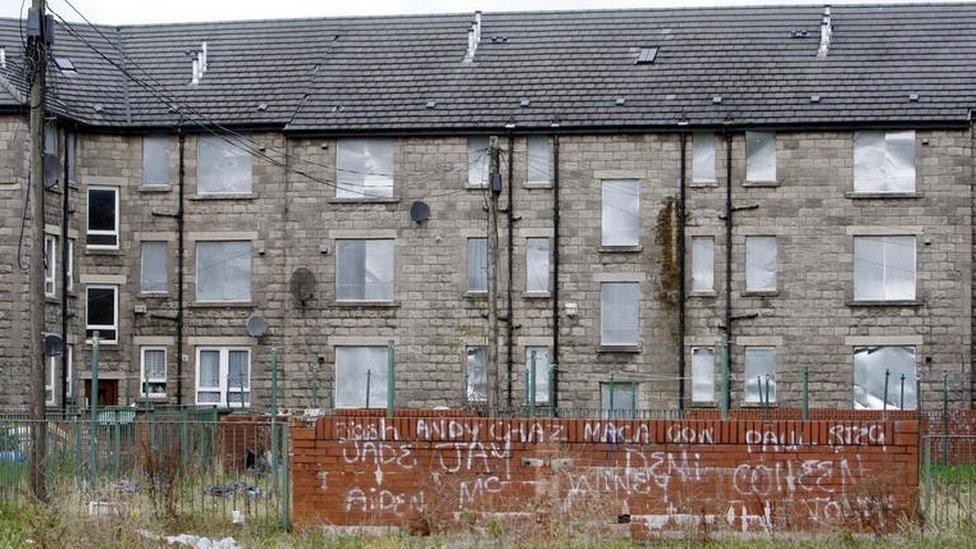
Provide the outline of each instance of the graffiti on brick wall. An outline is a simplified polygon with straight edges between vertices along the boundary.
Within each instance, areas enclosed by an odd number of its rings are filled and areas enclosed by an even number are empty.
[[[867,504],[851,491],[882,463],[890,441],[885,423],[831,424],[818,437],[797,421],[789,425],[739,422],[735,440],[714,421],[693,422],[577,420],[469,420],[461,418],[426,418],[396,421],[352,417],[335,419],[330,444],[339,457],[337,467],[316,471],[317,491],[338,501],[342,513],[378,522],[394,523],[426,511],[433,501],[448,499],[456,510],[498,511],[514,499],[543,495],[556,498],[567,508],[590,497],[623,503],[652,528],[700,519],[738,529],[773,528],[778,515],[788,509],[791,517],[824,524],[846,520],[865,511]],[[330,520],[341,524],[343,517],[331,515]],[[880,507],[894,506],[893,499]]]

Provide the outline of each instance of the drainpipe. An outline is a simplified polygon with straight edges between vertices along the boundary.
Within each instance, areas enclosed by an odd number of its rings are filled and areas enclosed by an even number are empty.
[[[178,196],[177,224],[178,244],[177,303],[176,326],[176,348],[177,380],[176,397],[178,405],[183,403],[182,387],[183,383],[183,365],[184,305],[184,266],[185,246],[184,242],[185,164],[185,137],[181,125],[178,129],[179,151]]]
[[[513,382],[513,342],[514,330],[513,307],[513,272],[514,226],[513,195],[514,179],[513,174],[514,134],[509,130],[508,141],[508,174],[507,197],[508,201],[507,212],[508,248],[507,253],[508,257],[507,312],[506,344],[507,348],[507,406],[510,410],[513,404],[512,400]]]
[[[61,224],[61,290],[60,294],[61,300],[61,336],[64,349],[61,356],[61,372],[60,381],[61,407],[67,407],[68,363],[68,281],[69,237],[69,161],[68,148],[68,134],[65,133],[64,149]]]
[[[560,362],[559,353],[559,335],[560,331],[559,318],[559,279],[560,257],[560,224],[559,191],[560,187],[559,154],[560,148],[559,133],[553,135],[553,265],[552,310],[552,360],[553,364],[552,373],[552,407],[554,411],[554,415],[558,415],[559,383]]]
[[[680,156],[679,193],[677,217],[677,244],[678,266],[678,319],[677,334],[678,356],[678,371],[679,411],[683,413],[685,408],[685,399],[686,355],[684,341],[685,337],[686,309],[686,285],[685,281],[686,273],[685,225],[686,199],[686,159],[687,133],[683,132],[680,135]]]
[[[732,136],[726,129],[724,133],[726,144],[726,168],[725,233],[725,327],[723,341],[723,365],[724,393],[722,397],[722,405],[723,419],[728,417],[730,406],[730,401],[732,370],[731,343],[732,339],[732,235],[733,228],[732,185]]]

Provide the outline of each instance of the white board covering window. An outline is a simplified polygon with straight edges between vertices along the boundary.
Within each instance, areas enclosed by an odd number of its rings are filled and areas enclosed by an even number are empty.
[[[526,293],[538,295],[548,295],[550,288],[550,238],[526,238]]]
[[[638,180],[605,180],[602,185],[602,246],[624,246],[631,247],[640,245],[640,229],[639,184]]]
[[[56,356],[50,356],[45,359],[47,365],[45,379],[45,405],[52,406],[56,405],[55,386],[57,367],[60,357]]]
[[[51,297],[55,296],[57,287],[56,281],[57,265],[57,237],[53,235],[45,235],[44,240],[44,291],[46,296]]]
[[[482,402],[487,400],[488,384],[487,359],[487,349],[483,346],[471,346],[466,348],[465,359],[465,375],[466,397],[469,402]]]
[[[467,140],[468,176],[468,186],[473,187],[483,187],[487,186],[489,167],[489,137],[485,136],[470,136]]]
[[[777,238],[773,236],[747,236],[746,241],[746,291],[773,291],[777,289],[778,252],[778,245]]]
[[[247,241],[201,241],[196,243],[196,300],[200,302],[247,302],[251,300],[251,243]]]
[[[335,348],[336,360],[335,391],[335,408],[383,408],[387,406],[388,390],[387,384],[388,376],[388,348],[384,346],[340,346]]]
[[[223,347],[202,347],[197,349],[196,401],[197,405],[209,405],[221,407],[249,407],[251,402],[250,387],[251,366],[250,361],[250,350],[245,348]]]
[[[394,239],[382,240],[337,240],[336,244],[337,258],[336,295],[338,301],[392,301],[394,297],[395,262],[394,257]]]
[[[867,301],[912,300],[916,297],[915,278],[915,236],[854,236],[854,299]]]
[[[527,153],[528,157],[527,166],[527,176],[526,183],[530,185],[548,186],[551,182],[551,160],[552,156],[551,152],[550,139],[546,136],[530,136],[527,140]]]
[[[525,379],[529,380],[533,379],[531,375],[534,369],[534,404],[547,404],[549,400],[550,388],[549,390],[550,376],[550,360],[549,355],[550,351],[548,346],[527,346],[525,350],[526,356],[526,362],[525,369],[526,375]],[[532,395],[532,386],[529,386],[526,395]],[[532,366],[533,352],[535,357],[535,367]],[[532,401],[526,403],[531,405]]]
[[[143,137],[143,188],[165,188],[170,185],[169,166],[169,138],[162,136]]]
[[[388,198],[393,196],[393,167],[394,145],[393,140],[379,139],[343,139],[338,141],[337,166],[337,184],[336,197],[353,199]]]
[[[771,403],[776,402],[776,373],[777,359],[775,347],[745,347],[744,380],[745,402],[750,403],[766,402]]]
[[[854,377],[853,402],[855,409],[913,409],[917,408],[916,383],[916,349],[912,346],[880,346],[854,348]],[[887,393],[885,393],[886,378],[887,371]]]
[[[89,186],[87,193],[87,220],[86,243],[89,248],[104,249],[118,249],[119,245],[119,189],[115,187],[105,187]]]
[[[714,290],[714,273],[715,269],[714,244],[714,237],[694,237],[692,240],[692,273],[691,290],[698,292],[709,292]]]
[[[197,155],[197,194],[245,194],[252,192],[252,157],[245,144],[238,138],[231,136],[201,136],[198,140]]]
[[[632,417],[636,410],[636,406],[637,384],[630,382],[614,382],[612,383],[601,383],[601,407],[604,417],[617,418],[623,418]]]
[[[67,265],[67,287],[68,291],[73,291],[74,287],[74,261],[75,239],[69,237],[68,242]]]
[[[165,241],[142,241],[141,245],[140,292],[145,293],[152,293],[161,294],[167,292],[168,276],[167,245]]]
[[[638,282],[606,282],[601,284],[601,345],[608,346],[636,346],[638,342],[639,312],[640,293]]]
[[[141,365],[140,370],[141,392],[141,397],[153,399],[165,398],[166,394],[166,365],[167,353],[165,347],[141,347]]]
[[[854,133],[854,191],[861,193],[908,193],[916,191],[915,131],[867,131]]]
[[[117,343],[118,329],[118,286],[112,285],[91,284],[86,287],[86,338],[90,340],[94,337],[94,333],[98,331],[100,343],[109,344]]]
[[[775,182],[777,175],[776,140],[776,134],[772,132],[746,132],[746,182]]]
[[[469,238],[467,241],[467,274],[466,278],[467,282],[467,291],[470,292],[482,293],[487,292],[487,238]]]
[[[715,135],[713,132],[694,132],[693,137],[693,152],[692,181],[696,183],[708,183],[716,181],[716,168]]]
[[[692,349],[691,365],[692,375],[692,402],[713,402],[715,393],[715,354],[714,349],[707,347],[697,347]]]

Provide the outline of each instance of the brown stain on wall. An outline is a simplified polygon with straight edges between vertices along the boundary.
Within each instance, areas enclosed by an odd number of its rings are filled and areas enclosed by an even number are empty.
[[[679,277],[677,241],[677,203],[675,197],[669,195],[664,201],[662,208],[658,211],[655,228],[655,243],[659,250],[661,275],[655,291],[657,299],[669,313],[676,313],[678,302]]]

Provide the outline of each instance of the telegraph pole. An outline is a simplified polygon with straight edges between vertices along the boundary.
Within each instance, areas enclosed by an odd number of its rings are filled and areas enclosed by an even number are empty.
[[[500,150],[497,136],[491,136],[489,147],[490,168],[489,173],[488,211],[489,225],[487,238],[488,264],[487,280],[489,328],[488,357],[488,402],[490,411],[493,416],[497,414],[500,399],[499,382],[498,347],[498,306],[497,301],[498,293],[498,202],[502,189],[502,184],[500,170]]]
[[[29,279],[30,311],[29,333],[30,373],[30,407],[33,426],[31,430],[30,475],[31,487],[36,498],[41,501],[47,501],[44,469],[46,452],[45,397],[45,356],[43,340],[45,299],[44,298],[44,148],[46,81],[46,51],[49,40],[46,15],[46,0],[32,0],[32,8],[29,13],[27,55],[30,61],[30,91],[29,95],[30,125],[30,167],[28,189],[31,206],[31,238]],[[63,234],[61,246],[65,245],[67,235]]]

